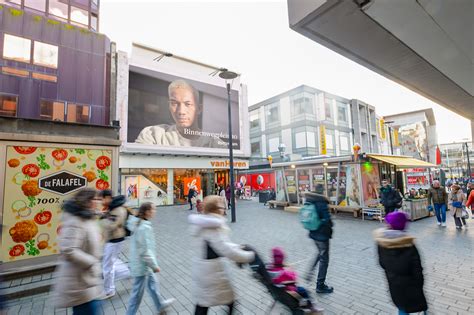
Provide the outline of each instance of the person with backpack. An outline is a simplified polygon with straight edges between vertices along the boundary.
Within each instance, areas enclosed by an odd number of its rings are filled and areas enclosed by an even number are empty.
[[[154,217],[156,213],[156,207],[153,203],[147,202],[140,205],[137,216],[130,216],[127,222],[127,228],[131,231],[129,263],[130,263],[131,274],[133,278],[133,287],[126,315],[135,315],[141,303],[146,285],[150,294],[158,314],[162,314],[175,300],[174,298],[163,300],[160,296],[158,283],[155,274],[161,271],[156,257],[156,245],[155,236],[153,230],[153,225],[151,221]]]
[[[399,192],[395,189],[389,184],[388,180],[384,179],[383,181],[382,179],[382,186],[380,190],[380,203],[384,206],[385,212],[386,215],[396,210],[397,209],[401,208],[402,204],[402,200],[403,200]]]
[[[326,284],[326,279],[329,262],[329,241],[332,237],[333,229],[333,223],[330,215],[328,206],[330,202],[326,196],[312,192],[305,192],[306,202],[300,211],[300,219],[303,225],[309,232],[309,237],[314,241],[318,251],[318,253],[306,277],[307,281],[310,282],[314,274],[314,270],[319,262],[319,269],[317,278],[316,289],[316,293],[332,293],[334,289]]]
[[[419,253],[414,243],[414,237],[407,234],[405,230],[408,220],[407,215],[403,212],[393,212],[384,217],[388,227],[375,230],[373,234],[377,245],[380,266],[384,269],[387,279],[390,293],[393,302],[399,310],[399,315],[405,315],[411,313],[422,312],[426,313],[428,306],[423,290],[424,281],[423,270]]]
[[[104,255],[102,265],[104,281],[104,298],[106,299],[115,295],[115,280],[130,277],[130,272],[126,266],[118,257],[122,249],[126,237],[128,233],[126,228],[126,224],[128,216],[128,210],[124,205],[126,201],[125,196],[121,195],[113,198],[109,206],[109,210],[102,217],[100,222],[104,232],[104,236],[106,243],[104,249]]]

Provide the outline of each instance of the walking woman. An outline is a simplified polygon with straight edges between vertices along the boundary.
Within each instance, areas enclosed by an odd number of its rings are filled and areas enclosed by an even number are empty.
[[[58,242],[60,250],[58,269],[56,276],[56,282],[53,292],[56,307],[61,308],[73,307],[73,315],[91,315],[102,314],[99,298],[102,292],[101,267],[102,245],[100,231],[96,218],[101,201],[95,190],[86,188],[76,193],[72,199],[65,202],[63,206],[63,214]]]
[[[247,263],[255,260],[255,253],[251,251],[245,251],[239,245],[231,243],[228,235],[230,230],[226,224],[223,215],[226,209],[224,202],[221,197],[216,195],[204,197],[204,215],[189,215],[189,221],[191,224],[191,233],[195,240],[194,248],[196,253],[192,266],[192,296],[196,304],[195,315],[207,314],[209,307],[220,305],[227,305],[229,309],[229,314],[233,314],[233,309],[235,296],[230,281],[230,276],[225,265],[225,257],[238,263]]]
[[[460,188],[459,184],[453,184],[451,187],[451,191],[448,198],[449,202],[450,210],[452,211],[457,229],[461,229],[466,226],[466,221],[463,217],[463,207],[466,202],[466,197],[464,193]]]
[[[154,204],[148,202],[142,204],[139,209],[137,217],[130,215],[127,226],[132,233],[130,241],[130,252],[129,263],[132,277],[134,278],[133,287],[126,315],[135,315],[137,312],[143,297],[146,285],[151,296],[157,312],[160,313],[165,310],[168,306],[174,302],[174,299],[162,300],[159,295],[159,287],[158,282],[154,274],[160,272],[156,256],[156,247],[155,238],[153,230],[153,226],[150,220],[155,216],[156,210]]]

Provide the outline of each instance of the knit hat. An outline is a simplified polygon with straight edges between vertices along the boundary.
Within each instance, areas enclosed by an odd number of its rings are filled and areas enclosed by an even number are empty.
[[[282,248],[278,247],[274,247],[272,250],[273,262],[274,265],[283,265],[285,254]]]
[[[404,230],[406,226],[408,219],[408,218],[407,214],[403,212],[398,211],[396,212],[392,212],[388,214],[385,218],[385,220],[390,227],[395,230]]]

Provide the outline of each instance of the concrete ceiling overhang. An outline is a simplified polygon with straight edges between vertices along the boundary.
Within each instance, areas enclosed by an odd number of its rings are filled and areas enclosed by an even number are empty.
[[[439,0],[406,0],[402,1],[384,0],[288,0],[288,6],[290,27],[297,32],[382,75],[412,90],[469,119],[474,119],[474,5],[474,1],[468,0],[443,1]]]

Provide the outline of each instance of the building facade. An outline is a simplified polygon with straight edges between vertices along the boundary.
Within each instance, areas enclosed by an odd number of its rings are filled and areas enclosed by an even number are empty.
[[[474,177],[474,153],[472,141],[467,141],[463,142],[457,142],[442,144],[438,145],[441,153],[441,163],[440,167],[444,170],[447,178],[454,178],[469,177],[469,167],[471,170],[471,177]]]

